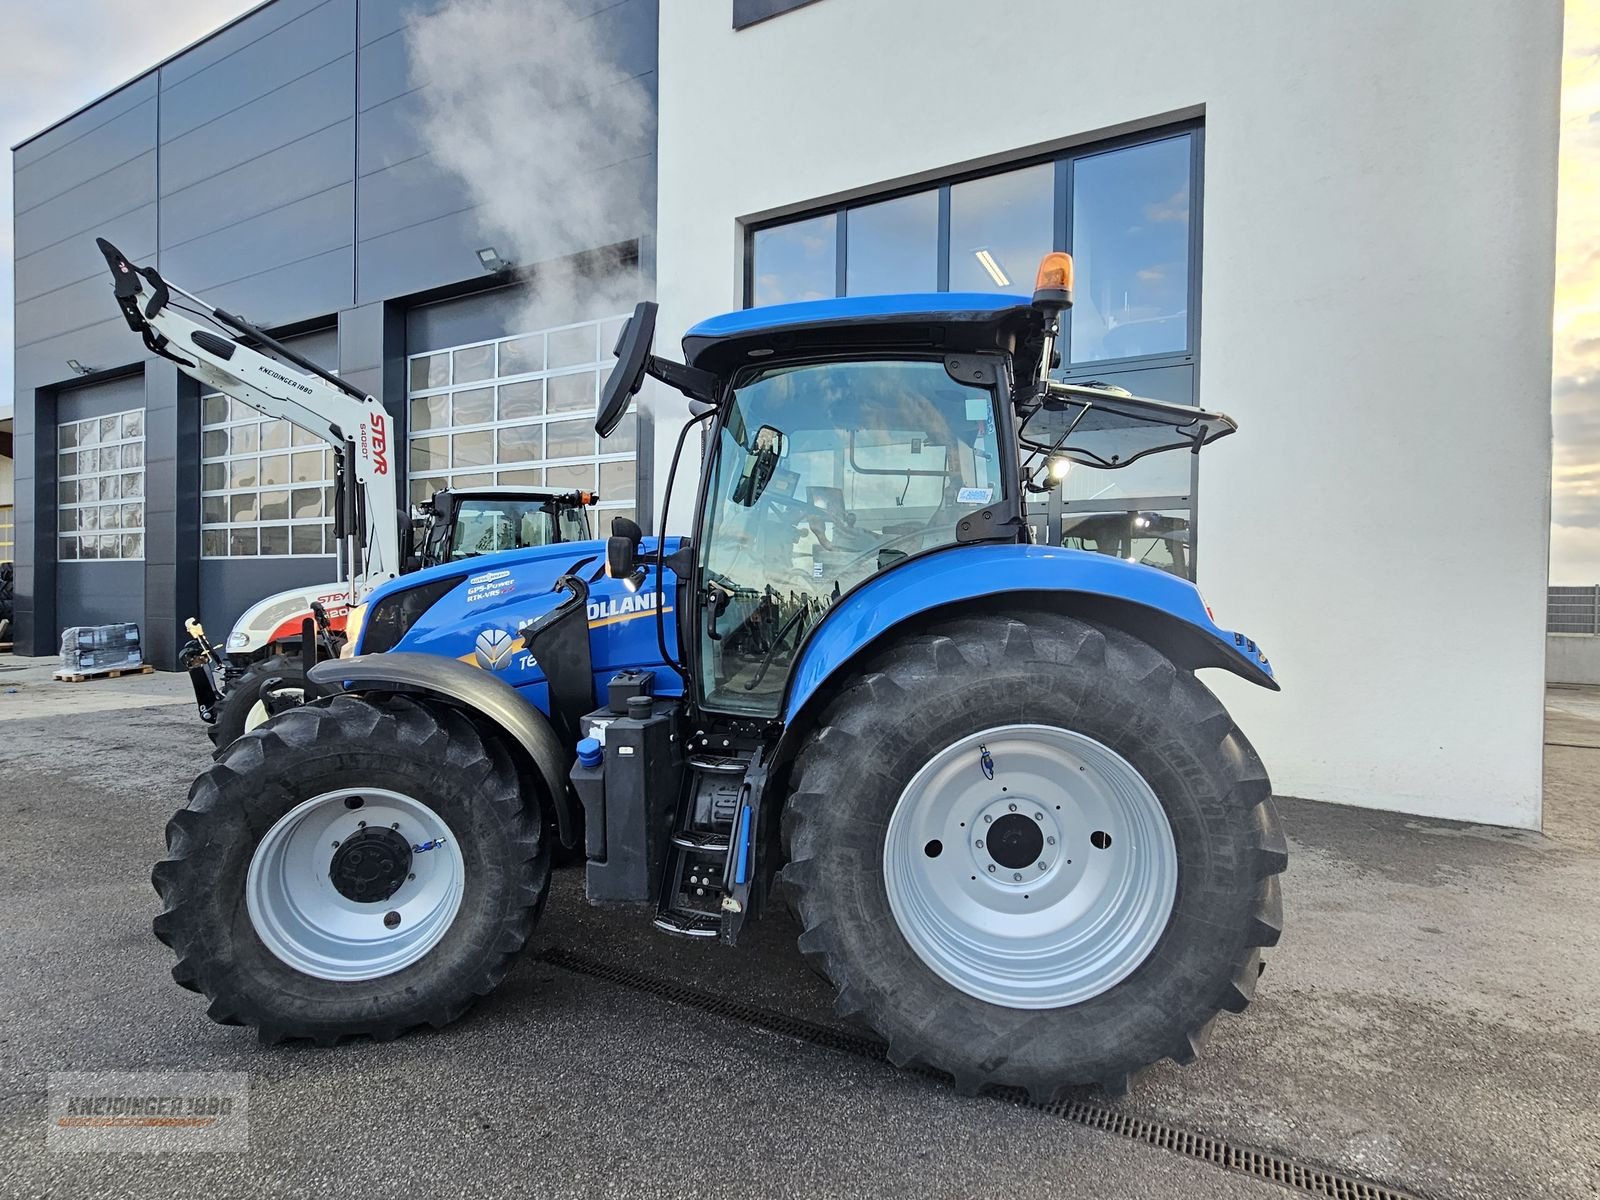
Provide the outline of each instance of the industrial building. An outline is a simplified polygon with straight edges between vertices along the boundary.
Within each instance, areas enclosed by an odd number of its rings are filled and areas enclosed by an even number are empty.
[[[256,595],[329,575],[328,460],[283,430],[196,393],[170,364],[144,356],[111,305],[95,235],[295,343],[380,397],[404,430],[414,497],[442,482],[579,482],[651,528],[685,405],[676,393],[650,391],[621,439],[596,443],[588,423],[622,307],[613,288],[569,294],[538,318],[541,276],[563,256],[623,265],[661,305],[659,347],[713,312],[811,297],[944,290],[1028,292],[1041,253],[1068,248],[1080,273],[1061,375],[1231,413],[1242,431],[1197,460],[1168,454],[1120,472],[1076,471],[1031,510],[1036,539],[1132,558],[1196,580],[1221,618],[1258,636],[1279,668],[1280,696],[1215,680],[1287,794],[1474,821],[1539,826],[1560,5],[1228,4],[1213,0],[976,5],[955,0],[720,0],[579,5],[620,67],[651,96],[650,149],[622,167],[653,215],[500,271],[473,198],[414,132],[428,89],[408,71],[407,24],[439,1],[274,0],[16,148],[18,651],[49,654],[63,625],[141,618],[153,660],[172,668],[184,615],[223,627]],[[688,486],[672,499],[671,529],[688,528]]]

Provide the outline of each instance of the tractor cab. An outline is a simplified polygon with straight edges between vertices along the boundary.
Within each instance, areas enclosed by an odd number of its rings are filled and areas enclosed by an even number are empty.
[[[592,536],[586,509],[599,500],[595,493],[549,489],[481,487],[439,490],[418,506],[412,524],[411,568],[431,567],[465,558],[507,550],[589,540]]]
[[[1114,470],[1158,451],[1199,447],[1236,429],[1227,416],[1144,398],[1104,385],[1069,385],[1053,381],[1055,322],[1069,288],[1043,288],[1035,298],[979,293],[888,295],[782,305],[727,314],[695,325],[684,337],[685,363],[668,363],[649,354],[656,306],[641,303],[623,333],[597,428],[602,434],[648,373],[687,393],[708,431],[691,551],[673,563],[684,589],[679,639],[693,695],[704,713],[773,720],[782,711],[792,668],[811,631],[834,605],[882,573],[968,543],[1028,543],[1025,497],[1048,489],[1072,463]]]

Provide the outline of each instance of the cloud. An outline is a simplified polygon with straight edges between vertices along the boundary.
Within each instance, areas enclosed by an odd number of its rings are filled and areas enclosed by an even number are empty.
[[[256,0],[140,0],[134,4],[97,0],[75,0],[71,3],[12,4],[0,48],[0,134],[5,148],[33,135],[87,103],[137,76],[165,57],[251,8]],[[14,380],[12,271],[0,271],[0,408],[10,403]],[[10,163],[0,187],[0,253],[8,262],[13,256]]]

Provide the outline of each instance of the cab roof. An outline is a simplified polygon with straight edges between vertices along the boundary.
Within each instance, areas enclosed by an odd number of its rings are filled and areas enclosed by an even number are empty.
[[[858,347],[961,351],[1011,349],[1041,328],[1042,316],[1026,296],[972,292],[894,294],[836,298],[766,306],[731,312],[699,322],[683,336],[686,362],[701,369],[725,372],[775,352],[782,354],[839,351]]]

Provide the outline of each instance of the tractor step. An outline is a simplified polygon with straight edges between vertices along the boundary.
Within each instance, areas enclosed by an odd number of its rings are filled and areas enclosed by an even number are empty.
[[[748,767],[748,759],[740,756],[696,755],[687,759],[687,766],[694,771],[709,773],[719,773],[743,775]]]
[[[675,910],[658,913],[653,922],[656,928],[673,935],[697,938],[717,938],[721,929],[721,919],[718,914]]]
[[[701,754],[688,757],[684,789],[662,872],[655,926],[665,932],[692,937],[716,936],[731,942],[741,927],[751,901],[756,844],[759,838],[758,805],[766,774],[762,752],[754,747],[727,754]]]
[[[726,854],[731,844],[728,834],[720,832],[692,830],[676,833],[672,836],[671,841],[673,846],[687,850],[703,853],[715,853]]]

